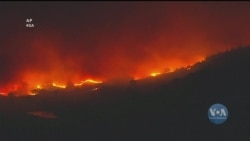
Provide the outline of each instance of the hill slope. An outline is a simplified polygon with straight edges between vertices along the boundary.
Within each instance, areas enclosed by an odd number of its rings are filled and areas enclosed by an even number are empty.
[[[111,139],[112,140],[193,140],[201,141],[220,140],[250,140],[250,114],[249,110],[250,94],[250,47],[243,47],[224,52],[208,57],[206,61],[197,63],[189,69],[182,69],[176,72],[149,79],[134,81],[128,86],[101,86],[99,91],[87,93],[88,96],[81,95],[81,89],[68,92],[57,91],[47,95],[30,98],[25,98],[1,99],[1,104],[6,107],[19,107],[19,109],[8,108],[4,111],[1,107],[1,125],[0,129],[1,137],[10,140],[18,140],[21,138],[31,140],[103,140]],[[214,103],[221,103],[227,106],[229,113],[229,119],[222,125],[214,125],[210,123],[207,116],[208,108]],[[25,114],[31,110],[46,110],[54,113],[58,117],[52,120],[48,119],[43,119]]]

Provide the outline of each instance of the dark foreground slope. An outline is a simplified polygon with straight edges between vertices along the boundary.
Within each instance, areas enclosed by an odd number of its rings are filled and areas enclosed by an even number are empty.
[[[219,141],[223,140],[232,141],[250,141],[250,113],[249,109],[250,95],[250,47],[244,47],[231,50],[208,57],[206,61],[198,63],[188,70],[183,70],[175,74],[168,74],[149,80],[133,81],[126,86],[122,85],[108,86],[102,85],[98,91],[90,91],[81,89],[66,91],[43,92],[39,96],[18,98],[14,97],[1,97],[0,129],[1,139],[8,140],[95,140],[168,140]],[[229,113],[229,118],[223,125],[214,125],[210,123],[207,116],[208,108],[214,103],[221,103],[227,106]],[[54,113],[56,118],[47,119],[34,116],[26,113],[30,111],[48,111]],[[170,80],[167,76],[177,76]]]

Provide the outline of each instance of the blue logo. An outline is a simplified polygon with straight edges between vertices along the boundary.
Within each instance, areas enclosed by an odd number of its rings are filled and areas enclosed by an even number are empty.
[[[218,124],[216,125],[224,123],[227,120],[228,116],[228,111],[226,107],[224,105],[220,104],[214,104],[209,108],[208,113],[208,117],[210,121],[214,124]]]

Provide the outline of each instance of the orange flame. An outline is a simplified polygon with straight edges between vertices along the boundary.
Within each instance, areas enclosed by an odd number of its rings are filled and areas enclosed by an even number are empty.
[[[92,91],[96,91],[100,89],[99,88],[93,88]]]
[[[65,89],[66,87],[66,85],[59,84],[53,83],[52,84],[53,86],[59,88]]]
[[[38,84],[36,87],[38,89],[42,89],[41,85]]]
[[[9,95],[8,94],[3,92],[0,92],[0,95],[5,96]]]
[[[33,96],[37,95],[37,93],[30,93],[27,95]]]
[[[54,88],[65,89],[68,87],[66,83],[66,82],[70,82],[72,86],[76,87],[80,87],[84,85],[95,84],[103,83],[104,82],[99,80],[104,80],[109,78],[107,77],[100,78],[94,79],[90,77],[92,76],[87,76],[88,79],[81,79],[82,77],[80,74],[72,77],[67,77],[65,78],[60,76],[54,76],[54,74],[48,75],[41,72],[31,72],[27,71],[22,77],[23,81],[15,82],[11,84],[7,84],[3,87],[0,90],[0,95],[4,96],[8,96],[8,94],[12,92],[16,92],[21,95],[25,94],[28,95],[37,95],[41,89],[51,89],[53,90]],[[164,65],[157,64],[156,66],[150,65],[152,66],[143,65],[140,67],[134,72],[129,75],[135,80],[137,80],[149,77],[156,77],[159,75],[172,72],[177,68],[181,66],[185,66],[185,63],[176,61],[174,61],[167,64],[162,64]],[[205,61],[206,58],[202,55],[195,57],[195,61],[192,62],[201,62]],[[189,70],[190,70],[190,66],[194,65],[191,62],[187,68]],[[93,91],[94,91],[98,89],[93,89]],[[37,90],[35,91],[32,90]]]
[[[154,72],[149,75],[153,77],[160,75],[161,73],[158,72]]]
[[[91,79],[86,79],[88,80],[82,81],[79,83],[75,83],[74,86],[81,86],[87,83],[88,83],[92,84],[90,83],[95,84],[102,83],[102,81],[99,81]]]

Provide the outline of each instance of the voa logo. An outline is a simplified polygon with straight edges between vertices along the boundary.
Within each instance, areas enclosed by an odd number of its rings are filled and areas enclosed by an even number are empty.
[[[214,124],[220,124],[224,123],[227,120],[228,116],[228,111],[227,109],[224,105],[220,104],[214,104],[209,108],[208,113],[208,117],[210,121]]]

